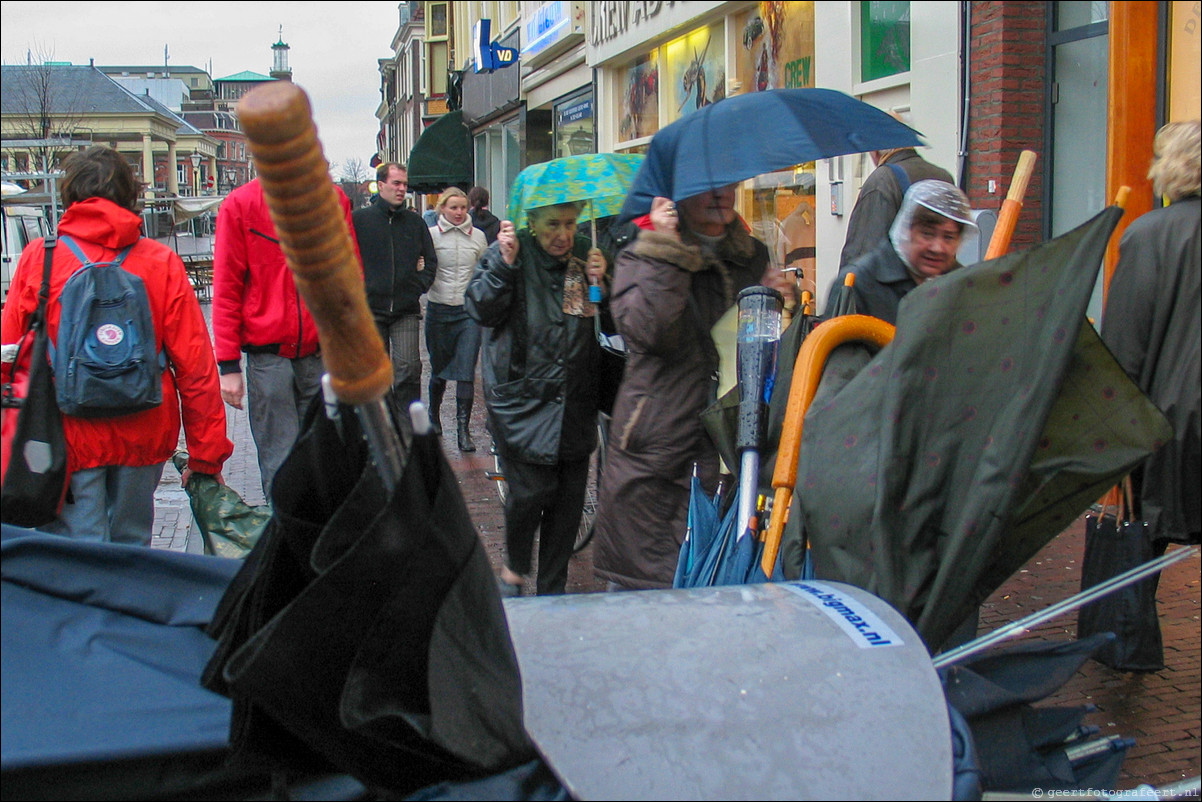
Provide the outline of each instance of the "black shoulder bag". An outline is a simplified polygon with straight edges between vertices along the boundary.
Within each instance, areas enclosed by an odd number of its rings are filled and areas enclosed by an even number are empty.
[[[46,328],[46,311],[55,237],[47,236],[44,242],[44,266],[38,306],[30,320],[29,327],[18,343],[16,356],[11,366],[6,365],[3,387],[3,436],[2,505],[0,521],[18,526],[33,527],[48,524],[57,518],[68,488],[67,450],[61,415],[55,399],[55,387],[48,358],[49,340]]]

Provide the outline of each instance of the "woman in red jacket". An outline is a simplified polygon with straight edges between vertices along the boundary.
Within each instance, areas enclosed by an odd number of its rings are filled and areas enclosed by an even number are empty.
[[[154,515],[154,493],[165,463],[177,448],[182,417],[190,461],[183,477],[185,485],[192,472],[219,475],[224,463],[231,453],[213,353],[203,315],[180,258],[167,247],[141,236],[141,218],[136,211],[141,187],[123,156],[104,146],[94,146],[67,159],[61,195],[67,208],[58,226],[58,236],[70,235],[91,261],[111,261],[125,246],[134,245],[121,267],[142,279],[149,297],[157,348],[166,358],[167,368],[162,371],[162,404],[144,411],[115,417],[85,418],[63,415],[71,481],[69,497],[58,519],[41,529],[81,539],[150,545]],[[2,342],[15,342],[25,330],[35,309],[43,272],[44,242],[40,239],[25,247],[13,278],[0,329]],[[53,250],[47,318],[49,339],[57,343],[63,285],[82,264],[62,243]]]

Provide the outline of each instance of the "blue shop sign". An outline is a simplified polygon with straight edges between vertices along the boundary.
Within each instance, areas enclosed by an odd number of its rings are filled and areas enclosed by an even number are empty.
[[[473,52],[475,63],[475,73],[488,72],[513,65],[518,62],[518,53],[516,49],[501,46],[497,42],[491,41],[491,21],[487,19],[480,19],[475,25],[473,31]]]
[[[548,2],[539,7],[524,24],[525,44],[522,50],[523,55],[531,55],[542,51],[561,39],[569,30],[572,10],[570,2],[560,0],[556,2]]]
[[[566,125],[593,117],[592,102],[592,98],[588,98],[559,109],[559,125]]]

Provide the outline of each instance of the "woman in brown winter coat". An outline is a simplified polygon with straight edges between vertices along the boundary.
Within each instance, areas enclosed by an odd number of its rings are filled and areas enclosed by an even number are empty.
[[[684,532],[694,463],[705,488],[711,493],[717,488],[719,456],[699,414],[716,399],[719,356],[710,333],[715,323],[735,302],[739,291],[768,278],[769,260],[767,246],[752,237],[734,211],[735,187],[730,185],[679,202],[679,229],[676,209],[667,199],[657,199],[650,217],[655,230],[644,230],[617,258],[611,306],[616,324],[630,353],[614,410],[598,506],[595,571],[615,589],[644,589],[671,586]]]

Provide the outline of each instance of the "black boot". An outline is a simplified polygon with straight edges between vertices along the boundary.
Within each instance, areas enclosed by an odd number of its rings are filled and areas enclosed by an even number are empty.
[[[445,381],[432,381],[429,385],[429,415],[431,423],[432,431],[435,435],[442,435],[440,412],[446,387]]]
[[[457,425],[458,447],[461,452],[472,452],[476,450],[470,434],[470,420],[474,399],[457,397]]]

